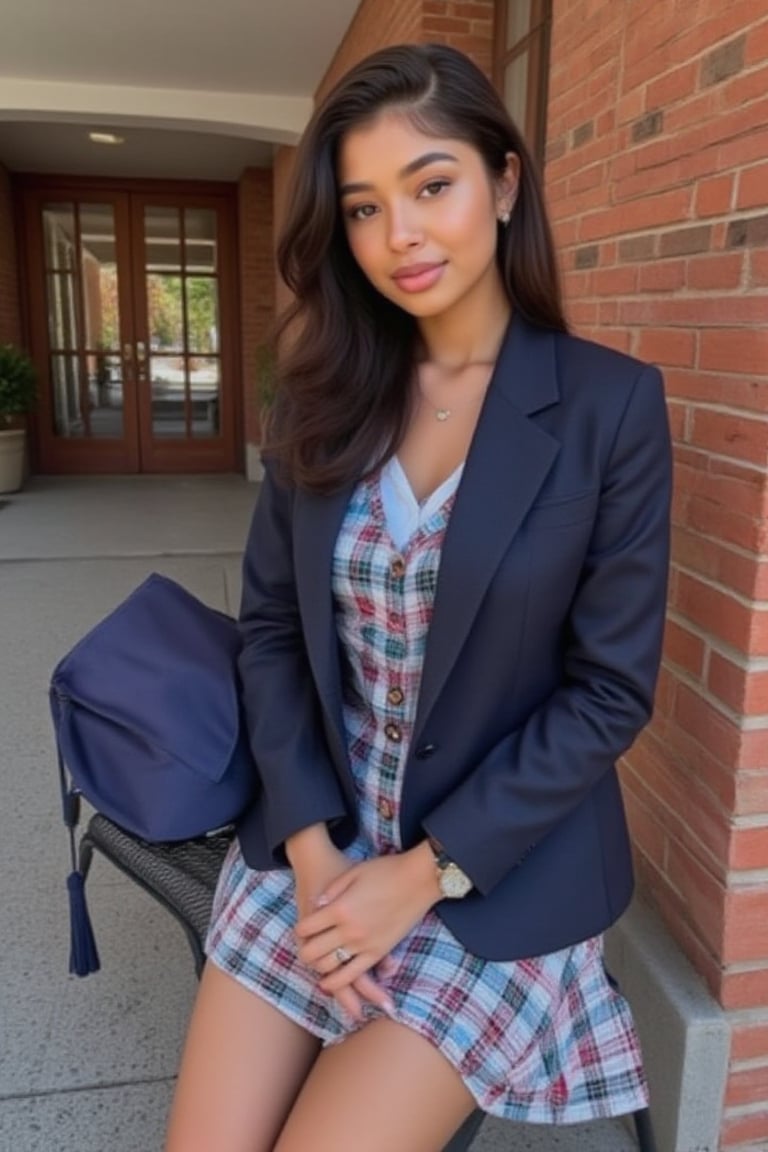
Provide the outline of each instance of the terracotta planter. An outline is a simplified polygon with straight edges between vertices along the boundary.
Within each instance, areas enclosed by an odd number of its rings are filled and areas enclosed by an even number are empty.
[[[16,492],[22,487],[24,475],[25,447],[25,428],[20,429],[0,430],[0,494]]]

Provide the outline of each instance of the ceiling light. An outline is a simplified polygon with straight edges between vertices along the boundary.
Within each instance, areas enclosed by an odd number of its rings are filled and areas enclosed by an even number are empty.
[[[109,145],[119,145],[124,143],[124,138],[116,134],[110,132],[92,131],[88,133],[90,141],[98,144]]]

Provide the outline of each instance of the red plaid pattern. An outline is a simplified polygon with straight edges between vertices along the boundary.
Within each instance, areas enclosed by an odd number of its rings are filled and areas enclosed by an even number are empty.
[[[540,1123],[571,1123],[633,1111],[648,1103],[640,1050],[628,1005],[606,980],[600,938],[590,939],[556,953],[525,961],[489,962],[469,954],[432,912],[393,951],[396,967],[386,983],[399,1020],[434,1043],[459,1072],[481,1109],[505,1118]],[[333,580],[337,627],[345,660],[345,722],[359,802],[360,836],[347,852],[353,860],[399,850],[398,811],[443,540],[455,492],[428,518],[401,551],[395,548],[388,533],[376,478],[360,483],[350,503],[335,549]],[[314,975],[297,960],[292,931],[296,919],[290,871],[253,872],[245,866],[236,843],[230,851],[219,883],[207,948],[210,959],[328,1044],[339,1042],[359,1026],[345,1015],[334,1000],[318,992]]]

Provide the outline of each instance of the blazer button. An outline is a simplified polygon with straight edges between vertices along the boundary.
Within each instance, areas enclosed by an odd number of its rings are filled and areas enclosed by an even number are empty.
[[[427,759],[433,755],[437,750],[437,745],[429,742],[428,744],[422,745],[416,750],[415,755],[416,759],[423,760]]]
[[[393,723],[388,723],[384,729],[385,735],[392,741],[396,743],[400,743],[402,739],[402,732],[399,726]]]

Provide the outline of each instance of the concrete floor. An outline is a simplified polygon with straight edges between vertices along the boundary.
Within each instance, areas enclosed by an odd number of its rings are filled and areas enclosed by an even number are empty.
[[[34,478],[21,493],[0,498],[0,905],[3,909],[0,954],[0,1152],[159,1152],[182,1040],[195,989],[193,969],[180,927],[150,898],[98,856],[88,883],[89,902],[103,969],[84,981],[68,976],[67,839],[61,818],[47,690],[51,669],[72,644],[152,570],[174,577],[209,604],[236,613],[239,596],[239,559],[256,490],[239,476],[182,478]],[[631,1152],[636,1146],[622,1121],[547,1130],[486,1120],[472,1152]]]

